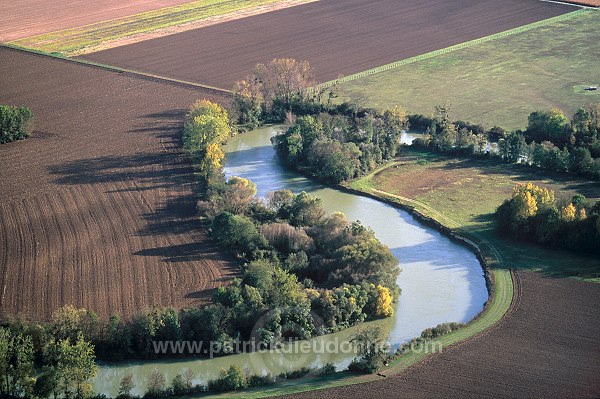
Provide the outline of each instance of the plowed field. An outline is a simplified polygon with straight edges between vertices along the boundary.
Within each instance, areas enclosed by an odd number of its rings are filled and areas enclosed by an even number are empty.
[[[0,47],[0,104],[28,105],[36,114],[36,130],[32,138],[0,146],[0,285],[1,289],[0,316],[21,315],[38,319],[47,317],[58,307],[68,304],[89,308],[102,315],[117,313],[127,316],[153,305],[193,306],[205,301],[213,288],[226,283],[235,272],[234,264],[217,250],[195,219],[195,200],[192,168],[179,146],[179,126],[186,107],[198,98],[225,101],[217,94],[185,86],[173,85],[7,49]]]
[[[516,300],[508,314],[500,323],[482,335],[444,351],[396,376],[390,376],[375,382],[289,396],[285,398],[346,398],[350,397],[371,398],[576,398],[597,398],[600,394],[600,342],[597,338],[600,334],[600,285],[568,279],[548,278],[536,273],[526,272],[517,272]]]
[[[317,2],[242,19],[89,54],[84,58],[104,63],[229,89],[234,82],[246,76],[255,64],[269,61],[274,58],[289,57],[310,62],[316,72],[318,82],[337,78],[341,74],[352,74],[392,62],[499,32],[575,10],[574,6],[530,0],[434,0],[423,2],[404,0],[375,0],[371,1],[343,0],[321,0]]]
[[[6,1],[2,3],[2,12],[0,16],[0,40],[5,42],[52,31],[76,27],[93,23],[117,18],[142,12],[185,3],[190,0],[130,0],[126,1],[108,0],[63,0],[59,1],[37,0],[21,0],[17,1]]]

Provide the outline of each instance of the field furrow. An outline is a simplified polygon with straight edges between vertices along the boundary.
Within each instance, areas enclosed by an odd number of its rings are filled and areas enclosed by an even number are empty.
[[[127,317],[154,305],[183,307],[198,306],[209,298],[212,289],[229,281],[237,272],[237,266],[214,246],[195,217],[195,203],[193,169],[179,146],[180,125],[186,108],[197,99],[206,98],[225,103],[226,99],[194,87],[173,85],[7,49],[0,47],[0,103],[28,105],[36,115],[36,130],[30,139],[0,146],[0,156],[7,165],[0,170],[0,221],[2,225],[0,241],[0,272],[4,294],[0,303],[0,316],[22,315],[30,318],[47,319],[58,307],[68,304],[88,308],[103,316],[119,313]]]

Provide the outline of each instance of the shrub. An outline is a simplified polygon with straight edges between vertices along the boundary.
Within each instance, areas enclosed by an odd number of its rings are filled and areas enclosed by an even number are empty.
[[[231,365],[228,370],[222,370],[219,378],[209,381],[209,390],[213,391],[222,392],[243,389],[248,386],[248,382],[246,377],[243,371],[240,366],[235,365]]]
[[[33,129],[34,116],[32,111],[28,108],[24,107],[16,107],[4,105],[0,105],[0,144],[23,139],[29,137]]]

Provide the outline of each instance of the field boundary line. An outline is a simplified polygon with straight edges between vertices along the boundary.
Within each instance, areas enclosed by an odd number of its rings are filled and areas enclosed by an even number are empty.
[[[7,48],[15,51],[19,51],[39,56],[51,58],[58,60],[106,70],[144,79],[149,79],[159,81],[170,84],[175,84],[213,91],[222,94],[232,95],[232,90],[223,89],[213,86],[163,76],[109,65],[87,60],[76,58],[72,58],[57,54],[52,54],[38,50],[24,47],[8,43],[0,43],[0,47]]]
[[[548,25],[552,23],[571,19],[583,14],[596,11],[596,9],[582,8],[581,9],[518,27],[480,38],[458,44],[394,62],[360,72],[351,75],[345,76],[316,85],[316,88],[322,89],[383,72],[399,67],[441,55],[471,47],[484,43],[510,36]],[[582,7],[574,4],[568,3],[575,7]]]

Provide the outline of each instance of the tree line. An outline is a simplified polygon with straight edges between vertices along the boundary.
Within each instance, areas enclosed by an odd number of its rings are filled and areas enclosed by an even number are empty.
[[[537,111],[529,115],[527,128],[523,131],[520,130],[509,132],[497,126],[487,130],[483,126],[461,121],[451,121],[446,107],[438,106],[433,118],[420,115],[410,115],[409,120],[412,126],[425,130],[424,137],[416,139],[412,145],[437,152],[461,155],[495,157],[505,162],[523,164],[559,172],[566,172],[594,179],[600,179],[600,103],[580,108],[570,120],[559,110]]]
[[[545,244],[552,247],[600,254],[600,200],[593,205],[583,195],[578,194],[569,199],[556,199],[554,191],[528,183],[514,186],[512,197],[504,202],[496,211],[497,228],[501,233],[517,239]]]
[[[452,121],[446,106],[436,107],[434,116],[408,115],[398,108],[384,112],[361,107],[357,101],[334,104],[336,87],[321,90],[315,84],[309,63],[289,59],[275,59],[269,63],[257,65],[245,79],[237,82],[233,89],[234,95],[232,110],[233,118],[241,129],[254,128],[265,122],[288,123],[288,129],[275,143],[279,153],[291,165],[306,169],[322,180],[336,182],[357,177],[371,166],[387,159],[389,149],[393,157],[397,148],[395,126],[382,126],[381,121],[391,114],[401,121],[400,129],[407,129],[409,125],[425,132],[425,136],[414,141],[415,146],[442,153],[495,157],[505,162],[525,164],[549,170],[571,173],[595,179],[600,179],[600,103],[584,106],[577,110],[570,120],[558,109],[530,113],[526,130],[509,131],[497,126],[488,129],[481,125],[459,120]],[[297,165],[298,158],[303,164]]]
[[[202,100],[192,106],[187,116],[184,131],[184,147],[190,151],[202,182],[202,188],[198,208],[211,228],[211,236],[225,248],[232,251],[242,266],[242,275],[229,286],[218,288],[212,304],[200,310],[202,325],[195,329],[202,340],[225,343],[236,337],[246,340],[255,338],[268,345],[276,345],[285,338],[303,339],[349,326],[369,318],[390,316],[393,312],[392,303],[399,295],[396,279],[399,273],[397,261],[388,248],[377,240],[371,230],[356,222],[350,223],[342,213],[326,215],[321,200],[306,193],[294,194],[288,190],[274,191],[267,200],[257,199],[255,183],[239,177],[224,178],[223,169],[223,153],[209,148],[222,144],[229,135],[227,113],[218,105]],[[257,337],[250,337],[257,320],[262,318],[264,322],[256,332]],[[222,134],[215,134],[214,126],[223,126]],[[324,320],[322,324],[315,322],[315,315]]]
[[[408,128],[408,119],[405,111],[399,107],[383,112],[371,111],[349,115],[338,113],[323,113],[289,118],[288,123],[289,127],[279,134],[273,137],[272,141],[278,155],[291,167],[308,172],[323,181],[336,184],[346,180],[358,177],[396,156],[401,143],[402,132]]]

